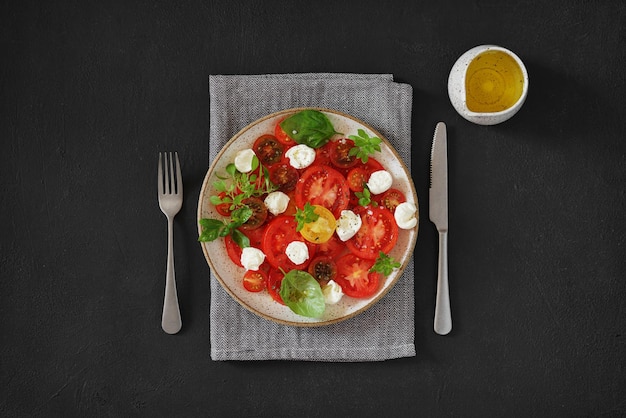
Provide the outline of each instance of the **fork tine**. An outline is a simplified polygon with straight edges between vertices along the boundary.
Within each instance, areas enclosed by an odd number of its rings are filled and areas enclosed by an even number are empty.
[[[173,163],[172,152],[169,152],[169,166],[167,180],[168,186],[167,191],[168,195],[174,193],[174,172]]]
[[[159,195],[165,194],[164,193],[164,184],[163,169],[162,154],[163,153],[159,152],[158,171],[158,189]]]
[[[176,162],[176,194],[182,194],[183,190],[183,186],[181,170],[178,154],[179,153],[175,152]]]

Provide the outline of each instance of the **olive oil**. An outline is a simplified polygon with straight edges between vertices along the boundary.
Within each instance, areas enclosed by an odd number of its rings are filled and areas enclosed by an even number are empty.
[[[466,95],[466,103],[469,110],[473,112],[486,113],[503,111],[513,106],[522,96],[524,85],[524,76],[522,70],[513,57],[503,51],[495,50],[489,50],[479,54],[471,61],[467,69],[465,81]]]

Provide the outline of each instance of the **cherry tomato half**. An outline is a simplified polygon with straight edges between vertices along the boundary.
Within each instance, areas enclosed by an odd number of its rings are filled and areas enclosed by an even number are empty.
[[[350,155],[349,153],[351,149],[355,147],[355,145],[353,141],[347,138],[343,138],[338,140],[332,141],[330,143],[329,154],[330,160],[333,165],[338,168],[343,169],[355,166],[359,160],[357,158],[355,155]]]
[[[216,209],[219,214],[223,216],[231,216],[230,203],[222,203],[217,205],[216,204]],[[222,199],[227,196],[226,192],[220,192],[218,195],[220,199]]]
[[[258,228],[262,226],[266,220],[268,215],[268,211],[263,201],[255,197],[251,197],[242,200],[242,203],[249,207],[252,211],[252,215],[240,228],[244,230],[249,230]]]
[[[308,241],[315,244],[320,244],[328,241],[334,234],[336,227],[336,221],[332,212],[323,206],[318,205],[314,205],[314,213],[318,215],[318,219],[312,222],[305,223],[299,233]]]
[[[326,283],[331,280],[335,280],[337,273],[337,265],[335,261],[333,256],[327,255],[321,255],[315,257],[310,263],[308,268],[308,272],[317,280],[321,282]]]
[[[280,191],[287,193],[293,191],[296,187],[299,177],[298,171],[287,162],[282,161],[280,164],[277,164],[269,168],[269,173],[270,181],[279,188]]]
[[[362,224],[355,236],[346,241],[346,245],[351,253],[361,258],[373,260],[377,258],[380,251],[387,253],[395,246],[398,238],[398,228],[393,213],[380,207],[365,206],[361,206],[354,209],[354,212],[361,216]]]
[[[357,192],[363,192],[364,186],[367,182],[369,178],[369,174],[364,167],[354,167],[349,171],[347,175],[347,179],[350,190]]]
[[[349,253],[340,258],[337,262],[337,275],[334,280],[341,286],[344,293],[348,296],[359,298],[366,298],[372,296],[378,289],[381,278],[380,273],[369,271],[373,265],[374,261],[361,258],[353,254]]]
[[[397,189],[391,188],[385,192],[376,199],[381,207],[385,208],[393,213],[398,205],[406,201],[406,197],[401,191]]]
[[[253,150],[261,163],[266,166],[270,166],[277,163],[282,159],[285,146],[277,140],[277,138],[271,135],[263,135],[256,139],[253,145]]]
[[[277,140],[281,142],[282,144],[290,146],[296,144],[296,142],[291,138],[287,135],[280,125],[280,124],[285,118],[281,118],[277,123],[275,127],[275,131],[274,134]]]
[[[245,289],[251,292],[259,292],[263,290],[266,286],[267,276],[265,272],[261,270],[253,271],[255,270],[249,270],[244,273],[243,279],[243,285]]]

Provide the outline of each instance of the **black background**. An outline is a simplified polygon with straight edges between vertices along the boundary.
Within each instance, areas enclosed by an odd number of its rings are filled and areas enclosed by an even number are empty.
[[[595,2],[576,0],[524,2],[364,1],[341,2],[267,1],[82,1],[55,2],[3,1],[0,7],[0,98],[1,269],[0,286],[1,350],[0,416],[551,416],[622,416],[626,414],[625,192],[626,188],[626,4],[622,1]],[[292,72],[393,73],[397,81],[411,84],[414,90],[412,127],[413,173],[422,214],[416,253],[416,357],[374,363],[248,362],[211,362],[209,355],[209,271],[197,241],[196,210],[201,183],[208,167],[208,74],[252,74]],[[467,122],[454,112],[447,95],[447,76],[454,62],[467,49],[488,42],[510,48],[525,61],[531,79],[527,102],[513,120],[486,128]],[[440,119],[448,123],[450,186],[450,280],[454,330],[445,338],[432,332],[437,249],[437,234],[428,218],[428,166],[433,129]],[[172,337],[160,330],[166,255],[166,221],[156,202],[157,151],[177,150],[182,158],[186,202],[175,223],[176,267],[184,330]]]

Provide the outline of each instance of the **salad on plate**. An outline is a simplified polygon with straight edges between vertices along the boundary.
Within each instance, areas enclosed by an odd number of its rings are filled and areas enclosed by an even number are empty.
[[[415,243],[419,216],[414,188],[405,166],[395,152],[385,140],[372,129],[348,116],[321,109],[295,109],[276,114],[246,128],[228,144],[218,158],[220,165],[213,164],[205,181],[199,209],[199,241],[215,250],[204,249],[210,265],[223,272],[218,277],[229,293],[251,310],[269,318],[290,322],[286,317],[296,317],[295,322],[323,323],[345,318],[364,310],[385,294],[406,264]],[[219,258],[219,265],[211,263]]]

